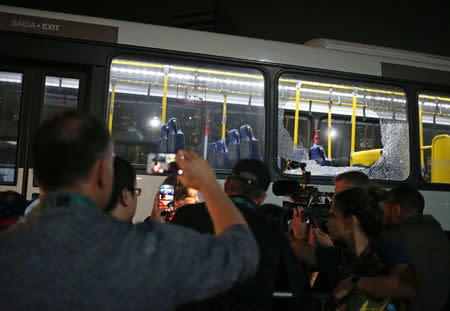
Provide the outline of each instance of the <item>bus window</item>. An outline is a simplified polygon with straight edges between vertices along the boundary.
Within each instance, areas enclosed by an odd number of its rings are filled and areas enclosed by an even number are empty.
[[[348,156],[351,151],[351,140],[341,139],[337,139],[339,135],[346,137],[351,137],[352,129],[351,117],[337,116],[332,122],[333,136],[331,142],[331,149],[333,152],[333,160],[335,166],[350,166],[350,160]],[[380,132],[380,126],[378,120],[373,120],[356,117],[355,140],[355,152],[374,149],[378,149],[382,148]],[[326,133],[328,129],[328,117],[322,117],[319,124],[320,133]],[[328,147],[327,135],[319,135],[319,145],[323,146],[326,155],[328,153]]]
[[[419,94],[418,104],[419,106],[419,128],[420,150],[420,156],[422,176],[429,182],[436,183],[450,183],[450,94],[441,94],[433,92],[423,92]]]
[[[77,79],[66,78],[51,76],[45,76],[45,90],[44,95],[43,106],[41,110],[40,120],[42,121],[51,115],[58,112],[71,109],[76,109],[77,107],[78,100],[79,80]]]
[[[181,148],[195,151],[207,158],[210,164],[217,169],[230,170],[237,160],[245,158],[261,158],[264,151],[264,78],[258,70],[191,63],[177,64],[168,62],[148,61],[140,61],[120,58],[112,61],[110,73],[108,124],[114,143],[114,152],[139,167],[145,169],[148,153],[163,152],[175,152]]]
[[[16,157],[18,138],[20,112],[20,108],[22,92],[22,73],[4,72],[0,72],[0,183],[13,183],[15,178],[16,162],[17,155]]]
[[[409,141],[406,94],[404,90],[399,87],[360,82],[331,79],[299,74],[284,74],[279,78],[278,159],[279,168],[286,174],[301,174],[301,169],[289,163],[293,161],[306,163],[306,168],[314,176],[335,176],[348,170],[359,170],[367,174],[371,179],[404,180],[409,176]],[[302,123],[307,116],[313,120],[312,133],[304,132],[308,131]]]

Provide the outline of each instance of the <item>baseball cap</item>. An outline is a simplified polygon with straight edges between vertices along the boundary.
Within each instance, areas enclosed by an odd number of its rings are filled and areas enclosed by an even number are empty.
[[[271,179],[268,169],[265,164],[261,161],[254,159],[242,159],[233,167],[232,171],[231,176],[240,180],[245,183],[253,185],[257,187],[266,191],[270,185]]]

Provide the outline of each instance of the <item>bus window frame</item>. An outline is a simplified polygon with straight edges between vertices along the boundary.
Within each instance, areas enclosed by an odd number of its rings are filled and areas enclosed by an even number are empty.
[[[270,135],[269,131],[269,111],[270,105],[269,101],[270,75],[267,69],[264,65],[259,63],[236,59],[229,59],[222,57],[192,53],[147,48],[143,51],[132,53],[129,50],[123,52],[119,49],[107,58],[105,65],[107,71],[105,80],[104,103],[103,115],[106,125],[108,121],[109,105],[109,87],[111,79],[111,67],[113,59],[129,59],[134,61],[138,61],[156,63],[166,63],[177,66],[195,66],[198,64],[200,68],[208,68],[208,66],[235,68],[242,69],[255,70],[259,72],[263,78],[264,84],[263,96],[264,104],[264,138],[262,141],[264,145],[262,154],[265,160],[270,152],[267,147],[269,143],[268,135]],[[231,173],[231,169],[214,169],[218,178],[224,178]],[[137,174],[144,175],[154,176],[154,174],[148,174],[146,170],[142,165],[132,164],[135,169]],[[169,175],[169,173],[162,173],[163,177]]]
[[[413,166],[414,156],[414,151],[419,143],[415,141],[415,137],[411,134],[413,130],[417,130],[417,138],[418,136],[418,127],[414,128],[413,123],[418,124],[418,115],[412,115],[417,109],[417,102],[411,101],[412,94],[409,90],[407,82],[390,78],[381,77],[377,77],[352,73],[334,71],[321,69],[307,68],[299,68],[295,66],[286,66],[277,72],[275,79],[276,84],[274,87],[274,111],[278,113],[279,105],[279,99],[278,90],[280,79],[283,75],[287,75],[308,76],[312,78],[320,78],[332,80],[338,80],[345,81],[350,84],[355,83],[361,83],[376,84],[381,86],[401,88],[405,94],[407,113],[406,112],[409,134],[409,152],[410,156],[409,171],[408,177],[403,180],[372,179],[379,184],[390,186],[394,186],[406,183],[416,182],[417,178],[417,170],[420,172],[420,167],[416,170]],[[311,183],[321,185],[332,185],[335,176],[327,176],[311,175]],[[298,179],[299,175],[287,174],[281,171],[276,162],[277,156],[271,164],[282,178],[291,179]],[[276,133],[275,142],[274,146],[278,146],[278,133]],[[278,128],[278,121],[274,120],[273,128]]]
[[[420,135],[419,124],[420,123],[419,116],[419,96],[424,93],[446,93],[450,95],[450,88],[445,86],[442,87],[430,86],[425,87],[422,85],[416,89],[415,98],[416,102],[415,103],[416,113],[414,117],[417,119],[417,126],[415,130],[417,137],[418,142],[416,147],[418,156],[417,162],[418,164],[419,177],[421,182],[421,187],[424,187],[424,190],[431,190],[450,191],[450,183],[434,183],[425,179],[422,173],[420,155],[420,144],[419,139]]]

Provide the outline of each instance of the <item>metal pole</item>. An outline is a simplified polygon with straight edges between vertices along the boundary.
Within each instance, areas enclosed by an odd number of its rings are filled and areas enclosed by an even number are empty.
[[[353,103],[352,120],[352,124],[351,143],[351,154],[355,151],[355,147],[356,129],[356,110],[357,92],[357,88],[354,88],[353,97]]]
[[[227,113],[227,92],[223,92],[224,98],[223,106],[222,121],[222,137],[221,135],[222,140],[225,140],[226,127]]]
[[[332,88],[330,87],[329,99],[328,114],[328,158],[332,159],[331,158],[331,141],[332,121],[331,117],[332,99]]]
[[[298,83],[296,87],[296,104],[294,128],[294,148],[297,148],[298,144],[298,134],[299,116],[299,109],[300,93],[301,83]]]
[[[423,112],[423,103],[419,105],[419,135],[420,149],[420,153],[421,167],[424,168],[424,158],[423,139],[423,126],[422,122]]]
[[[108,126],[110,134],[112,133],[113,116],[114,112],[115,91],[116,84],[116,80],[114,78],[111,82],[112,87],[111,94],[109,114],[109,122]]]
[[[165,124],[166,122],[166,116],[167,98],[167,94],[168,80],[168,76],[170,68],[169,66],[164,66],[164,82],[163,91],[162,110],[162,116],[161,121],[162,119],[162,124]]]

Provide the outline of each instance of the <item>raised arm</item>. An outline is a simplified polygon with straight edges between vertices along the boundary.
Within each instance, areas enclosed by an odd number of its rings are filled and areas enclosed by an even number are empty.
[[[214,225],[215,234],[221,234],[228,228],[233,225],[240,224],[247,226],[246,221],[217,181],[214,171],[208,162],[194,152],[181,150],[177,153],[176,160],[179,167],[184,171],[180,176],[180,180],[185,186],[194,188],[202,193],[205,203]]]

